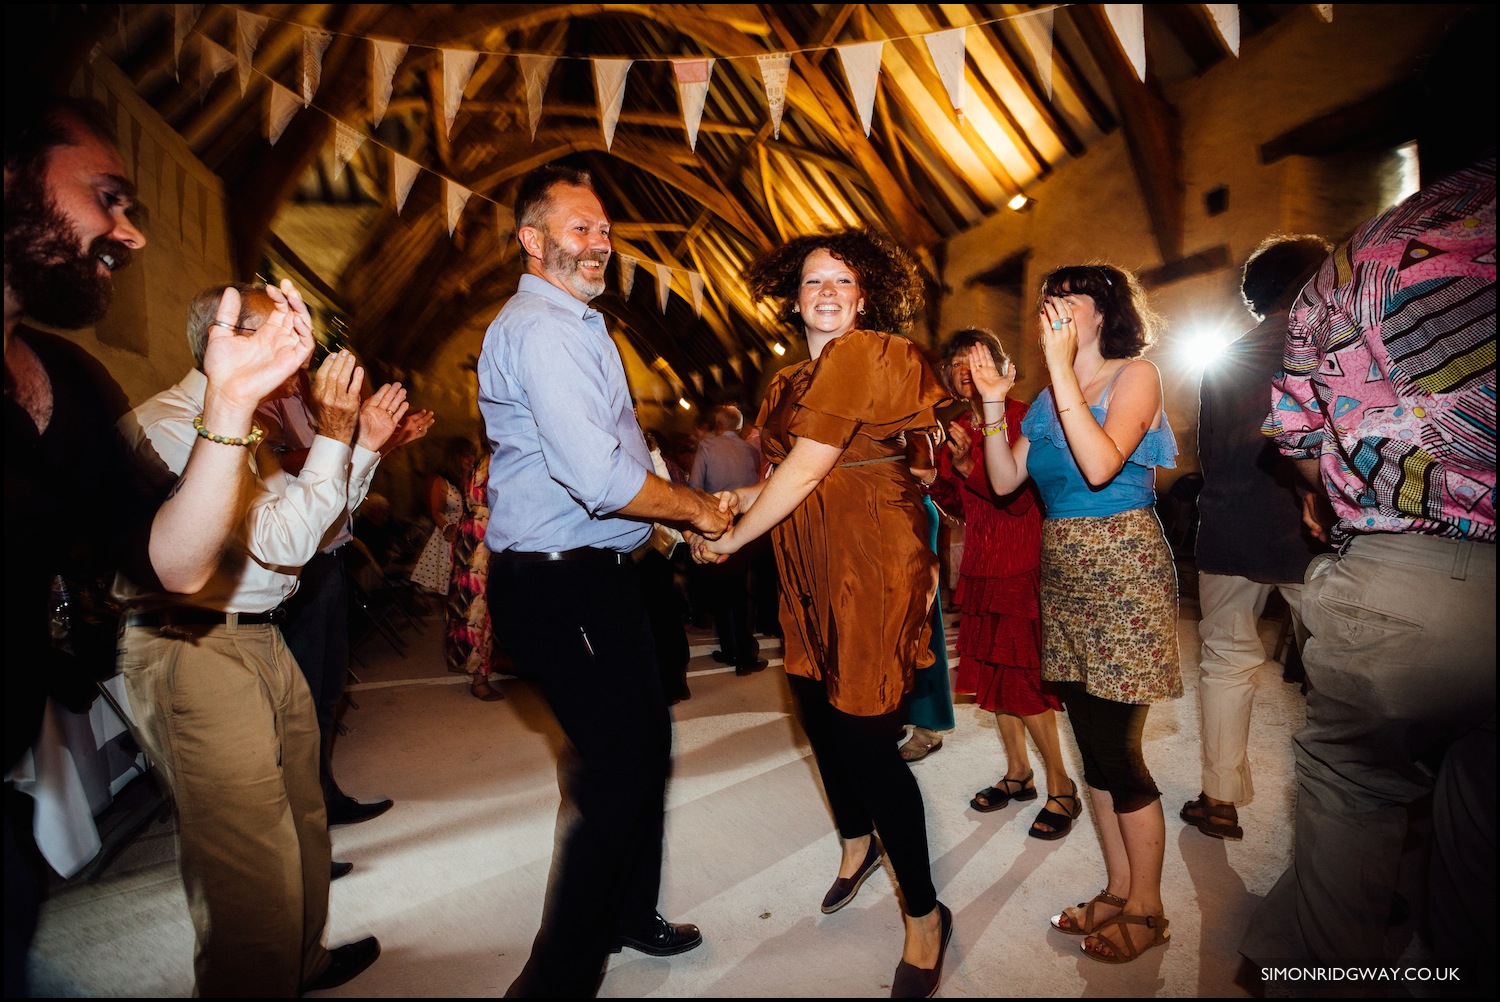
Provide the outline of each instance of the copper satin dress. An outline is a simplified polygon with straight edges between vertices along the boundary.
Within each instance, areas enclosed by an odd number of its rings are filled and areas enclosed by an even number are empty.
[[[914,669],[932,664],[930,611],[937,587],[938,562],[927,545],[927,521],[920,487],[907,471],[905,432],[939,425],[933,410],[948,396],[919,349],[905,338],[857,329],[827,344],[819,358],[783,369],[770,384],[758,420],[765,459],[779,465],[800,436],[845,450],[838,464],[771,534],[782,585],[780,608],[787,673],[825,681],[829,703],[844,713],[867,717],[896,711],[912,686]]]

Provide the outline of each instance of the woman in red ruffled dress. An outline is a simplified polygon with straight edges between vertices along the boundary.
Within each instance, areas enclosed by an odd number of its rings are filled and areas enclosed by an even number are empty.
[[[939,478],[931,494],[940,506],[965,522],[963,555],[955,601],[961,611],[955,692],[974,694],[980,708],[994,713],[1007,762],[1002,779],[973,796],[970,807],[981,812],[997,811],[1013,801],[1032,801],[1038,797],[1026,741],[1028,732],[1042,759],[1048,800],[1027,834],[1051,841],[1066,835],[1078,813],[1077,791],[1062,757],[1056,718],[1061,702],[1041,676],[1040,551],[1043,516],[1039,497],[1030,480],[1009,496],[997,497],[990,488],[979,445],[984,435],[1005,433],[1005,426],[985,427],[966,359],[972,345],[985,345],[1001,372],[1010,364],[999,338],[985,329],[965,329],[952,334],[942,349],[942,375],[954,396],[969,402],[971,411],[948,426],[949,440],[939,459]],[[1027,405],[1011,398],[1006,405],[1008,435],[1017,436]]]

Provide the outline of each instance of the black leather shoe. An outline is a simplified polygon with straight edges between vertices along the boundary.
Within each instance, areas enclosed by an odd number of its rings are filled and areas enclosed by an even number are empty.
[[[336,880],[348,875],[353,870],[354,866],[352,862],[334,860],[331,864],[331,880]]]
[[[756,658],[748,661],[744,661],[735,665],[735,674],[738,676],[747,676],[753,672],[757,672],[765,669],[768,665],[768,660]]]
[[[372,802],[362,802],[349,797],[328,805],[327,812],[329,826],[360,823],[379,816],[393,807],[394,801],[388,798]]]
[[[930,970],[916,967],[902,960],[896,970],[890,994],[890,998],[931,998],[936,992],[940,983],[943,964],[952,931],[952,913],[947,907],[939,902],[938,907],[940,917],[942,936],[939,954],[935,967]]]
[[[324,972],[301,987],[301,993],[328,990],[343,985],[365,971],[380,956],[380,944],[374,936],[330,950],[331,963]]]
[[[714,660],[719,663],[728,665],[733,663],[733,658],[721,649],[713,651],[711,655]]]
[[[627,947],[652,956],[665,957],[687,952],[702,944],[703,937],[698,927],[692,924],[672,924],[657,913],[645,927],[620,935],[614,952],[619,952],[620,947]]]
[[[877,836],[872,834],[866,856],[855,875],[847,878],[839,877],[833,882],[822,903],[821,910],[824,914],[831,914],[839,910],[852,901],[865,880],[879,868],[883,849]]]

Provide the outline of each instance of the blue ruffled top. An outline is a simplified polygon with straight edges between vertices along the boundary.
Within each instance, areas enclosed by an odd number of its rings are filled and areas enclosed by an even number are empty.
[[[1059,419],[1049,387],[1041,392],[1023,420],[1021,429],[1030,441],[1027,464],[1029,474],[1037,486],[1045,503],[1047,518],[1100,517],[1151,506],[1155,503],[1156,467],[1174,468],[1177,451],[1175,437],[1164,413],[1158,427],[1148,431],[1118,474],[1106,485],[1096,488],[1089,485],[1075,462]],[[1108,406],[1107,399],[1090,409],[1096,420],[1103,426]]]

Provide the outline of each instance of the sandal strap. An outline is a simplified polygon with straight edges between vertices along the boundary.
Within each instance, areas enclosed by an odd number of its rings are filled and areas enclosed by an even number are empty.
[[[1160,916],[1126,914],[1124,911],[1100,923],[1090,934],[1090,938],[1106,943],[1113,957],[1126,961],[1132,961],[1138,958],[1143,950],[1157,943],[1168,924],[1164,918]],[[1127,931],[1122,928],[1119,944],[1105,938],[1100,934],[1110,926],[1142,925],[1153,931],[1153,937],[1139,948]]]
[[[1011,797],[1026,791],[1028,784],[1034,781],[1034,772],[1029,772],[1027,776],[1021,779],[1002,778],[993,788]],[[1014,783],[1014,789],[1011,788]]]

